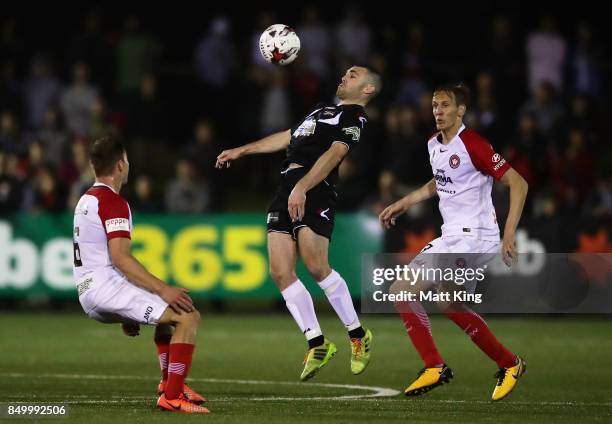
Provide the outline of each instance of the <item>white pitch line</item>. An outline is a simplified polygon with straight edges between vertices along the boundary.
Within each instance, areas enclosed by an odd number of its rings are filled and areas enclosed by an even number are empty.
[[[397,390],[389,388],[359,385],[344,384],[322,383],[306,383],[286,381],[246,380],[234,379],[198,378],[190,378],[190,381],[194,381],[214,383],[240,384],[255,385],[281,385],[302,386],[302,385],[353,390],[370,391],[374,393],[335,396],[327,397],[275,397],[225,398],[221,400],[234,401],[238,400],[261,401],[283,401],[306,400],[351,400],[397,396],[400,392]],[[34,376],[20,373],[5,373],[0,376],[15,378],[33,377],[38,378],[77,379],[82,380],[86,379],[97,380],[158,380],[158,377],[116,375],[74,374],[42,374]],[[222,399],[210,399],[215,401]]]

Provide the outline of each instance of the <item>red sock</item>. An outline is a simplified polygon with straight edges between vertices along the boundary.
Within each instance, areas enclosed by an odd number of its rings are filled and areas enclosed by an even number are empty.
[[[503,368],[508,368],[514,366],[516,362],[516,356],[502,345],[496,338],[488,327],[484,320],[476,313],[466,306],[462,304],[455,303],[445,311],[446,315],[467,334],[468,334],[473,342],[490,358],[497,363],[498,367]]]
[[[170,343],[169,354],[168,379],[165,393],[167,399],[177,399],[181,392],[182,394],[184,381],[189,371],[191,365],[193,352],[195,347],[193,344],[179,343]]]
[[[159,336],[155,336],[154,340],[157,347],[158,358],[162,375],[162,379],[165,383],[168,378],[168,365],[169,347],[170,343],[171,335],[161,335]]]
[[[399,313],[409,336],[412,342],[427,368],[434,367],[444,363],[437,349],[432,337],[431,326],[428,316],[422,305],[418,302],[403,302],[394,304]]]

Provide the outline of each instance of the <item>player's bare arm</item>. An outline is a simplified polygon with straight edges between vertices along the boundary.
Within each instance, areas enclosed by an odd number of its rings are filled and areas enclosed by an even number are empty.
[[[129,281],[149,291],[158,295],[165,301],[178,313],[182,311],[190,312],[194,310],[193,301],[187,294],[188,289],[170,286],[147,271],[144,267],[130,252],[131,240],[123,237],[112,238],[108,243],[112,263],[126,276]]]
[[[340,162],[349,151],[348,147],[343,143],[337,142],[332,145],[315,163],[306,175],[300,179],[293,189],[288,199],[288,211],[290,216],[293,221],[298,221],[304,218],[306,194],[309,190],[325,179],[329,174]]]
[[[518,255],[516,251],[515,240],[515,234],[522,212],[528,190],[528,184],[521,175],[511,167],[502,177],[500,181],[510,189],[510,204],[508,216],[506,221],[502,243],[502,258],[506,265],[510,266],[512,261],[516,261]]]
[[[291,136],[291,130],[281,131],[256,141],[233,149],[225,150],[218,156],[215,167],[221,170],[224,166],[229,168],[232,161],[246,155],[272,153],[283,150],[290,144]]]
[[[379,217],[380,223],[387,229],[394,225],[395,225],[397,217],[404,213],[412,206],[420,202],[435,196],[437,193],[435,180],[431,179],[430,181],[418,189],[410,193],[401,199],[390,205],[382,211]]]

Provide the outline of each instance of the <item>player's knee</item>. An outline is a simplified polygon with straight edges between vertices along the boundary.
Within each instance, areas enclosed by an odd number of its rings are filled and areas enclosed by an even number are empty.
[[[200,312],[196,309],[194,308],[192,312],[188,313],[191,325],[196,326],[196,327],[200,325],[201,320],[201,316]]]
[[[331,269],[329,265],[326,261],[323,261],[316,259],[303,258],[303,261],[309,273],[315,281],[322,281],[331,273]]]
[[[198,310],[194,308],[194,310],[190,312],[186,312],[182,311],[181,313],[177,313],[174,318],[175,323],[178,324],[187,326],[191,327],[195,327],[199,326],[201,320],[201,316]]]
[[[297,280],[297,277],[294,271],[290,270],[285,267],[275,266],[271,264],[269,269],[270,275],[274,282],[278,285],[287,285]]]

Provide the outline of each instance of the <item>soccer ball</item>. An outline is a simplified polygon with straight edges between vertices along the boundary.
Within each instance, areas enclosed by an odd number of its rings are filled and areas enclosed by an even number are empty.
[[[268,62],[281,65],[286,65],[294,61],[298,55],[300,48],[300,42],[299,38],[293,29],[283,24],[274,24],[267,28],[261,35],[259,45],[261,54]]]

